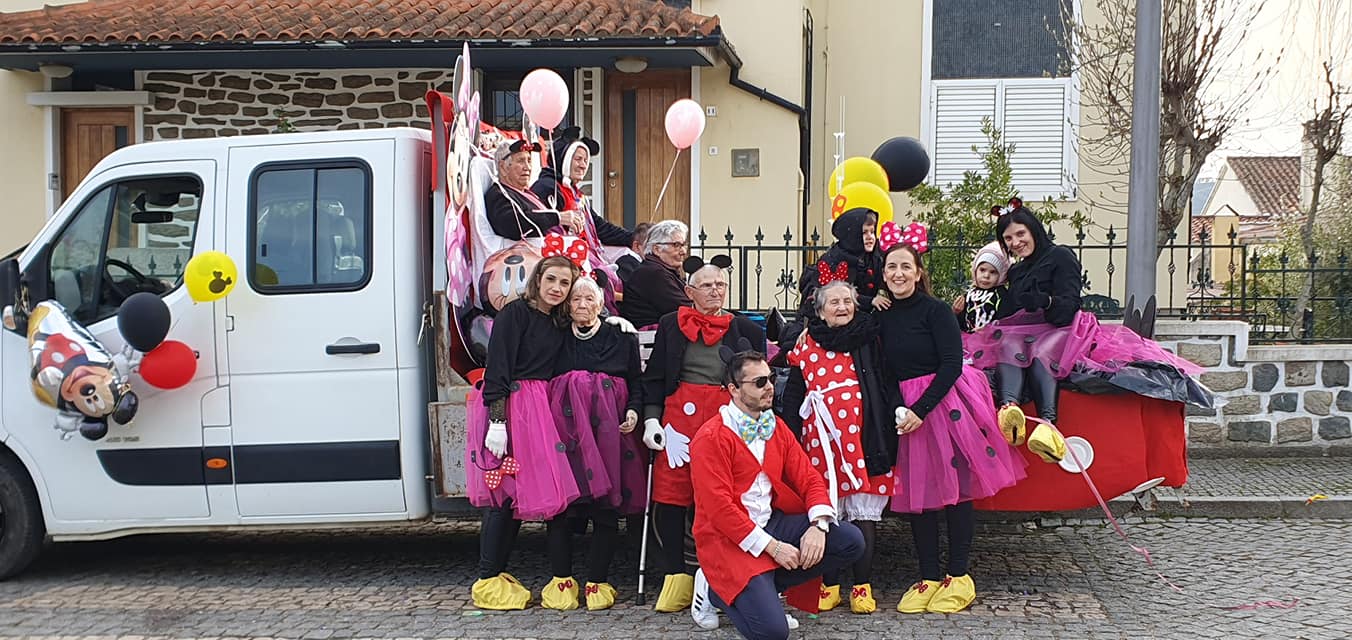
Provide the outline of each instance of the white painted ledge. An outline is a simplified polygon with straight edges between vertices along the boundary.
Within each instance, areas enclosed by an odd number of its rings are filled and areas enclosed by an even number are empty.
[[[27,104],[32,106],[55,107],[111,107],[144,106],[152,104],[152,93],[145,91],[45,91],[27,93]]]

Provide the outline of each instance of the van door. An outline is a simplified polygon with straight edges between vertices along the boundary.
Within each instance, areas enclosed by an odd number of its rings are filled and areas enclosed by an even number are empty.
[[[53,519],[47,528],[54,533],[96,532],[126,526],[171,524],[210,517],[206,489],[209,476],[220,482],[223,474],[212,474],[206,469],[203,445],[202,399],[218,386],[213,304],[193,304],[181,282],[184,268],[193,253],[212,249],[216,162],[205,160],[126,165],[104,170],[82,184],[58,215],[59,224],[47,227],[24,257],[25,280],[50,294],[109,351],[116,354],[124,345],[115,316],[122,301],[141,290],[163,296],[173,319],[168,338],[188,344],[198,355],[196,376],[185,386],[170,390],[153,389],[135,374],[129,379],[140,401],[134,420],[128,426],[110,423],[106,437],[93,442],[77,435],[62,441],[52,427],[57,411],[37,401],[30,389],[27,336],[3,330],[3,401],[5,425],[37,464]]]
[[[234,472],[240,516],[295,521],[295,516],[372,515],[406,512],[400,469],[398,387],[395,346],[393,248],[393,140],[239,147],[230,151],[228,182],[233,199],[226,227],[228,252],[241,264],[245,278],[226,299]]]

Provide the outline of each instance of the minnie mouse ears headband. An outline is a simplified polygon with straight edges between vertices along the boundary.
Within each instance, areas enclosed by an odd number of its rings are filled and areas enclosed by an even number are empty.
[[[732,260],[729,255],[721,254],[713,256],[707,263],[701,256],[690,256],[686,258],[682,265],[683,270],[688,276],[692,275],[701,269],[706,266],[713,266],[725,270],[731,269],[732,264]]]
[[[1025,206],[1023,202],[1019,197],[1014,197],[1009,199],[1008,204],[1003,207],[996,205],[991,207],[991,215],[997,218],[1011,213]]]
[[[735,349],[726,345],[721,345],[719,349],[719,354],[721,359],[725,366],[731,363],[737,354],[755,351],[749,339],[745,337],[739,338]]]
[[[928,240],[929,230],[927,226],[920,222],[912,222],[904,228],[898,227],[893,221],[889,221],[883,225],[878,238],[879,247],[885,252],[897,244],[904,244],[913,248],[917,254],[923,254],[928,251]]]

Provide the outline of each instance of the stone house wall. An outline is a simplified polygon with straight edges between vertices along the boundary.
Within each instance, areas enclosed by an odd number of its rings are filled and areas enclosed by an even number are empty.
[[[451,92],[452,73],[450,69],[342,69],[334,70],[275,71],[271,70],[153,71],[139,73],[140,89],[152,93],[152,103],[143,110],[144,141],[273,133],[285,122],[298,131],[314,131],[405,126],[430,127],[424,96],[429,88]]]
[[[1352,392],[1348,387],[1352,345],[1306,346],[1248,346],[1248,325],[1241,322],[1219,321],[1159,321],[1156,332],[1159,341],[1183,357],[1207,368],[1200,379],[1222,399],[1216,409],[1187,408],[1187,424],[1190,446],[1202,448],[1272,446],[1280,447],[1352,445]]]

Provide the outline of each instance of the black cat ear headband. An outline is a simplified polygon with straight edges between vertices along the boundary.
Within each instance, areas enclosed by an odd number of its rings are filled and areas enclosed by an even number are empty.
[[[687,275],[692,275],[703,267],[711,265],[724,270],[730,270],[732,266],[732,260],[730,256],[723,254],[714,255],[707,263],[701,256],[690,256],[685,259],[682,266]]]
[[[753,347],[750,341],[745,337],[738,338],[736,349],[722,344],[719,349],[719,354],[721,359],[725,366],[731,363],[731,362],[737,354],[753,351]]]

